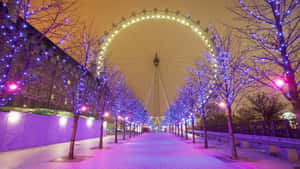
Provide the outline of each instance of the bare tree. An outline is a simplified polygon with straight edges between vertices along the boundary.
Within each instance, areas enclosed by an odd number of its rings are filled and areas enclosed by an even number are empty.
[[[15,96],[18,92],[22,92],[22,89],[28,81],[35,81],[39,79],[38,75],[34,73],[33,69],[44,66],[44,64],[51,55],[52,50],[55,46],[49,49],[44,43],[45,39],[48,38],[55,42],[64,42],[70,35],[72,31],[70,27],[75,25],[70,20],[74,17],[71,17],[70,11],[75,3],[68,1],[46,1],[37,5],[32,5],[29,0],[1,0],[0,7],[0,20],[1,26],[0,43],[1,47],[0,51],[0,55],[3,56],[0,61],[0,105],[3,106]],[[9,90],[11,84],[14,89],[19,89],[14,91]]]
[[[74,150],[77,127],[78,121],[81,114],[91,110],[92,100],[93,99],[92,95],[96,88],[96,84],[90,84],[96,81],[93,75],[88,71],[88,67],[90,59],[94,57],[99,52],[97,51],[98,45],[98,40],[89,27],[84,24],[81,29],[80,36],[74,38],[78,38],[76,41],[77,50],[80,62],[81,62],[77,70],[72,70],[72,73],[67,71],[68,64],[70,64],[70,60],[63,60],[62,65],[62,75],[65,89],[69,99],[70,99],[73,115],[74,113],[72,135],[70,144],[69,153],[69,158],[72,159],[74,158]]]
[[[262,92],[263,93],[259,93],[254,96],[249,96],[247,97],[248,101],[250,101],[251,104],[252,105],[247,108],[251,111],[253,111],[261,115],[261,116],[264,121],[271,120],[274,116],[276,114],[283,110],[288,106],[279,100],[277,96],[268,96],[266,93]]]
[[[299,96],[300,76],[300,61],[299,57],[300,41],[300,31],[299,27],[300,23],[300,19],[299,15],[300,11],[300,4],[298,0],[236,0],[237,4],[236,7],[231,9],[237,16],[243,26],[236,28],[241,34],[243,38],[251,41],[251,45],[249,49],[248,61],[244,68],[249,76],[264,85],[279,90],[292,105],[297,117],[298,124],[300,124],[300,100]]]

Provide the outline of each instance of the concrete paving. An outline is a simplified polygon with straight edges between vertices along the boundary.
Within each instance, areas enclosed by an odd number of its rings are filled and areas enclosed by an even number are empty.
[[[105,148],[102,150],[94,149],[98,143],[98,139],[93,139],[77,142],[76,151],[77,159],[72,161],[62,160],[67,154],[68,147],[67,143],[22,150],[0,153],[0,169],[293,169],[297,166],[300,166],[300,162],[289,162],[277,157],[273,157],[261,152],[250,149],[238,149],[240,160],[236,161],[230,159],[230,150],[228,145],[224,144],[218,144],[213,141],[209,141],[210,149],[204,149],[202,143],[192,144],[190,140],[185,140],[170,134],[158,133],[149,133],[124,141],[120,140],[118,144],[114,144],[111,136],[105,138]]]

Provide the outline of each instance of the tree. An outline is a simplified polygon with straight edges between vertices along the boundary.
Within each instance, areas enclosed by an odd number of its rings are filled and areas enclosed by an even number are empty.
[[[280,112],[285,109],[287,105],[282,103],[278,98],[277,96],[268,96],[266,93],[262,92],[263,93],[259,93],[254,96],[251,96],[247,97],[248,100],[251,104],[252,105],[247,108],[251,111],[253,111],[261,115],[262,119],[265,121],[272,120],[274,117],[274,115]]]
[[[239,0],[236,7],[231,10],[239,17],[242,27],[235,28],[240,32],[242,37],[245,38],[251,42],[249,49],[248,61],[244,68],[247,72],[248,76],[256,80],[265,86],[279,90],[292,105],[297,117],[298,124],[300,124],[300,100],[299,96],[300,84],[300,62],[299,58],[300,42],[300,33],[299,29],[300,19],[299,15],[300,11],[300,4],[298,0]],[[297,126],[300,130],[300,125]]]
[[[211,28],[210,30],[210,34],[212,38],[213,45],[215,49],[214,53],[207,54],[208,60],[212,63],[211,72],[215,72],[214,79],[215,90],[214,92],[218,94],[218,97],[222,100],[219,105],[226,110],[227,119],[228,123],[228,130],[231,142],[232,154],[232,158],[236,159],[238,158],[236,149],[234,136],[232,126],[232,105],[236,102],[238,95],[241,95],[243,90],[246,88],[251,81],[241,70],[240,66],[241,66],[244,60],[243,52],[239,51],[240,47],[237,43],[232,46],[234,42],[229,34],[223,37],[218,34],[217,31]]]
[[[68,158],[73,159],[74,157],[74,150],[78,121],[81,114],[91,110],[93,98],[93,93],[96,89],[97,84],[89,84],[96,81],[92,75],[88,70],[89,63],[90,59],[97,55],[98,41],[97,37],[96,37],[88,26],[83,25],[81,29],[80,35],[79,37],[75,37],[76,41],[75,45],[77,46],[77,51],[79,58],[80,64],[77,70],[71,70],[75,75],[67,71],[68,64],[70,64],[71,60],[63,60],[61,64],[62,76],[66,92],[70,100],[73,114],[74,114],[73,123],[73,127],[70,145]]]
[[[202,122],[204,134],[204,148],[208,148],[207,133],[206,123],[206,119],[208,115],[207,108],[207,106],[211,100],[215,93],[213,93],[214,90],[213,77],[211,73],[209,73],[210,70],[204,65],[203,61],[199,61],[201,62],[195,62],[196,68],[195,70],[191,69],[190,77],[192,85],[195,89],[192,97],[197,99],[196,100],[196,107],[202,118]]]
[[[20,90],[30,81],[35,81],[39,80],[39,76],[32,70],[45,65],[43,65],[50,56],[53,49],[51,48],[45,47],[44,41],[47,37],[56,42],[64,42],[70,36],[71,26],[75,26],[70,21],[70,11],[75,3],[68,1],[51,1],[51,3],[42,3],[38,5],[31,5],[29,0],[8,0],[8,2],[4,1],[0,1],[0,22],[1,26],[0,43],[1,46],[0,55],[5,57],[0,58],[0,106],[6,105],[16,95],[23,90]],[[9,90],[12,86],[14,90]]]

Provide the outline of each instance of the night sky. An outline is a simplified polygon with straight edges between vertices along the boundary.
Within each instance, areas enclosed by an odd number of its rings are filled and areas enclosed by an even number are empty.
[[[189,29],[178,23],[164,20],[149,20],[132,25],[120,33],[112,42],[108,49],[107,56],[109,64],[117,65],[119,70],[125,74],[126,82],[133,92],[144,104],[151,85],[151,80],[153,75],[154,67],[152,62],[156,51],[161,61],[160,65],[161,77],[165,84],[170,103],[174,99],[178,88],[184,84],[184,79],[188,72],[185,67],[192,67],[195,60],[203,58],[204,48],[203,44],[199,37]],[[151,10],[155,8],[162,9],[168,8],[173,11],[179,10],[181,14],[185,15],[190,14],[193,20],[200,20],[201,27],[206,28],[210,24],[216,25],[219,29],[223,29],[223,23],[232,24],[234,15],[226,8],[232,6],[232,0],[151,0],[91,0],[78,0],[78,9],[75,14],[80,15],[81,20],[89,23],[93,21],[94,30],[101,35],[106,31],[112,29],[112,23],[119,23],[122,16],[126,17],[130,16],[133,12],[140,12],[144,9]],[[160,91],[160,110],[159,114],[163,115],[167,108],[161,86]],[[149,103],[146,107],[151,114],[156,113],[153,109],[153,87],[149,99]]]

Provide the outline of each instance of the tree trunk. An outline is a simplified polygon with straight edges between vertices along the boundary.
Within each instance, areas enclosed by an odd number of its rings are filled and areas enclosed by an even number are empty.
[[[238,157],[236,149],[235,141],[233,132],[232,127],[231,112],[231,107],[229,104],[227,107],[227,114],[228,126],[228,130],[231,142],[232,154],[232,158],[236,160],[237,158],[238,160]]]
[[[131,121],[129,124],[129,138],[131,138],[132,131],[131,126]]]
[[[124,120],[123,125],[123,140],[127,139],[126,138],[126,122]]]
[[[187,121],[185,121],[185,138],[188,139],[188,132],[187,125]]]
[[[135,125],[134,123],[133,130],[133,136],[135,136]]]
[[[101,120],[100,125],[100,135],[99,148],[102,149],[103,147],[103,127],[104,119],[103,118],[99,119]]]
[[[73,125],[72,134],[69,150],[69,154],[68,158],[70,159],[74,159],[74,152],[75,142],[77,129],[79,116],[78,114],[75,114],[73,120]]]
[[[177,135],[180,136],[179,125],[178,123],[177,128]]]
[[[194,144],[195,142],[195,138],[194,125],[194,118],[192,116],[192,138]]]
[[[183,124],[181,122],[181,137],[183,137]]]
[[[202,121],[204,134],[204,148],[208,148],[208,143],[207,134],[206,121],[206,117],[202,117]]]
[[[115,123],[115,143],[118,143],[118,118],[116,118]]]

